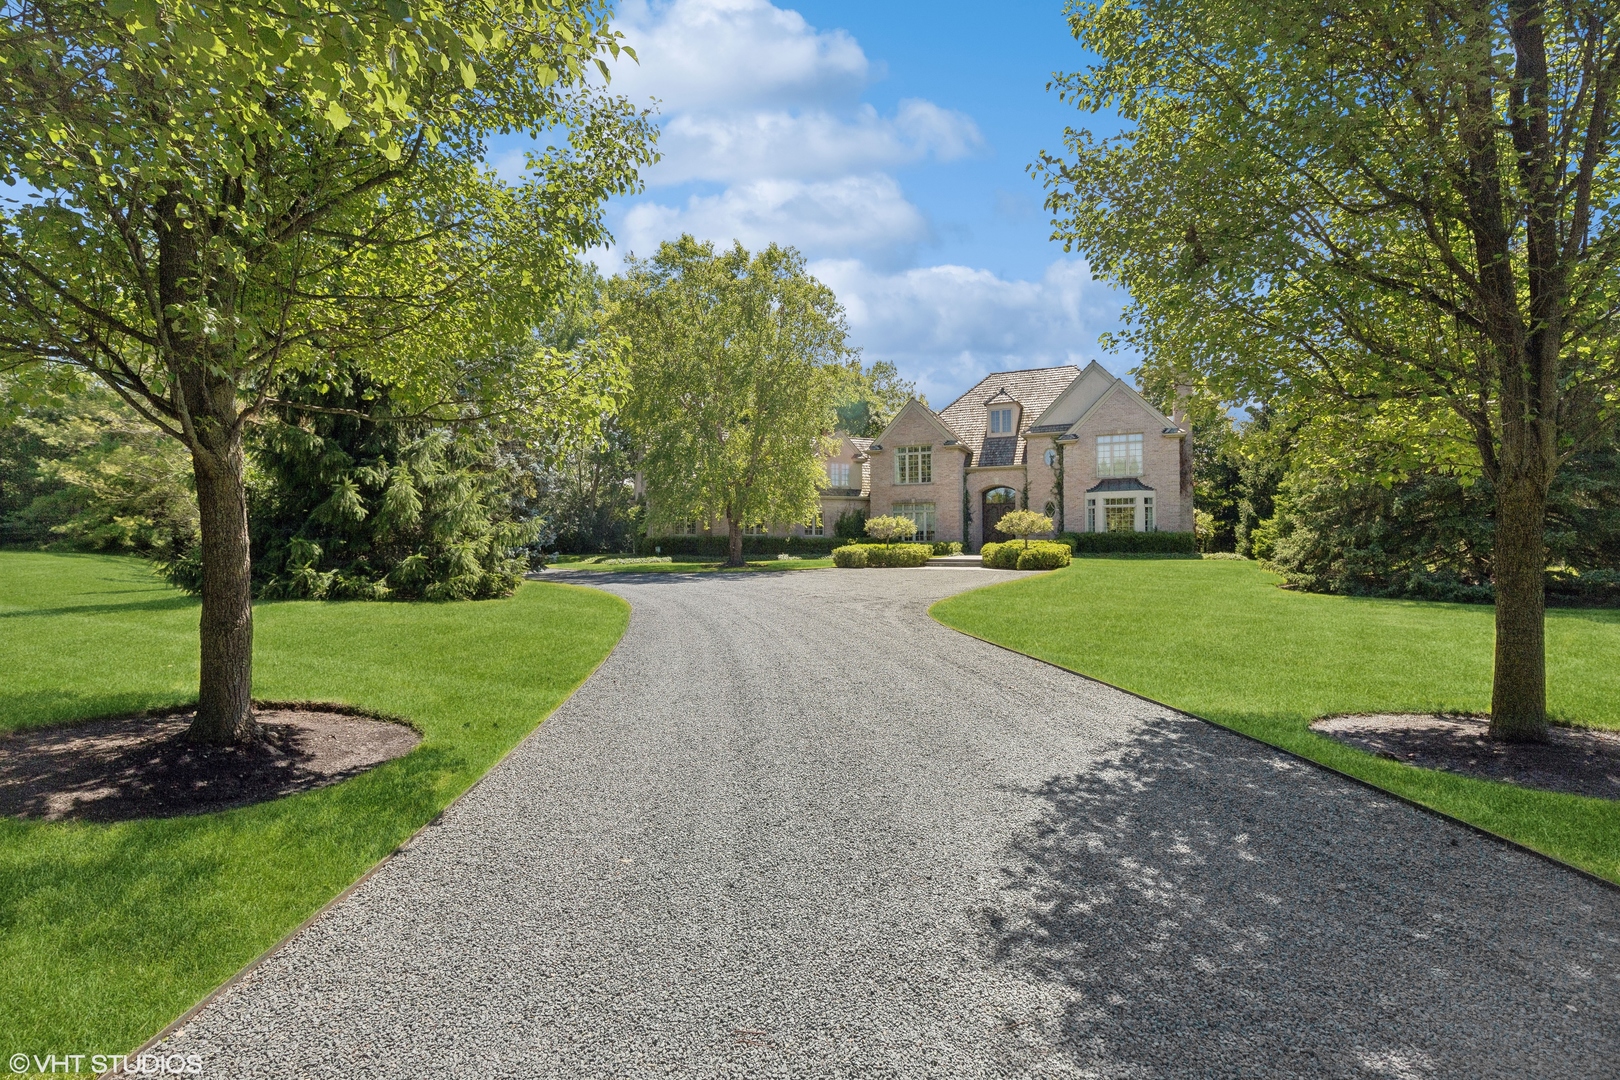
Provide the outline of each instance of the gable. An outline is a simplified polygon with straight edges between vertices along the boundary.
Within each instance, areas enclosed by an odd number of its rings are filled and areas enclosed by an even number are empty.
[[[1092,361],[1031,424],[1031,429],[1039,432],[1067,430],[1092,408],[1119,381],[1096,361]]]
[[[922,421],[936,432],[942,442],[948,445],[957,445],[960,441],[957,434],[943,422],[939,416],[915,399],[911,397],[880,434],[869,446],[872,451],[880,452],[888,447],[892,432],[906,422]]]
[[[1069,428],[1070,433],[1076,433],[1090,419],[1097,414],[1109,403],[1117,402],[1133,408],[1143,414],[1143,425],[1149,432],[1162,433],[1178,431],[1175,425],[1136,391],[1122,380],[1114,379],[1113,383]]]

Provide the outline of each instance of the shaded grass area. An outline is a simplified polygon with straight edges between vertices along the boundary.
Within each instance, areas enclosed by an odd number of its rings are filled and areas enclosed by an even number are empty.
[[[510,600],[451,604],[283,602],[257,606],[254,695],[262,699],[329,701],[408,719],[425,734],[421,747],[405,757],[332,787],[220,814],[104,825],[0,820],[0,1031],[4,1053],[124,1053],[179,1015],[381,859],[477,779],[572,691],[610,651],[628,624],[628,604],[605,593],[554,583],[525,583]],[[7,676],[0,683],[0,730],[177,704],[195,699],[197,603],[155,579],[145,562],[129,558],[0,552],[0,650]]]
[[[555,565],[561,569],[580,569],[618,572],[724,572],[728,573],[826,568],[834,565],[831,557],[782,559],[773,558],[747,561],[744,567],[727,567],[722,560],[685,559],[678,556],[671,557],[672,561],[618,564],[604,564],[604,560],[611,559],[615,556],[572,556],[555,559]]]
[[[1112,684],[1248,734],[1620,883],[1620,802],[1538,791],[1417,768],[1374,756],[1309,731],[1308,722],[1322,715],[1369,712],[1487,712],[1489,705],[1493,634],[1491,607],[1327,596],[1278,590],[1275,577],[1249,562],[1087,559],[1050,574],[1001,584],[939,601],[930,613],[947,626]],[[1547,615],[1549,710],[1562,723],[1620,729],[1620,610],[1559,609]]]

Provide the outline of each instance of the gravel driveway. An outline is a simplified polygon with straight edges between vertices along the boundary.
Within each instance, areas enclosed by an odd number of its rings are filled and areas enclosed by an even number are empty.
[[[897,570],[590,577],[634,605],[629,633],[602,669],[510,758],[357,891],[192,1020],[164,1051],[202,1054],[208,1077],[1215,1076],[1620,1076],[1620,893],[1195,720],[943,629],[924,615],[930,601],[1008,575],[970,569]]]

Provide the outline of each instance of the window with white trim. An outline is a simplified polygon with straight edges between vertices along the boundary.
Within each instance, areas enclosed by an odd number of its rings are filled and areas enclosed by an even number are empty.
[[[1087,517],[1086,532],[1096,532],[1096,501],[1093,497],[1086,500],[1086,511]]]
[[[1135,509],[1136,501],[1134,497],[1128,498],[1104,498],[1105,531],[1135,532]]]
[[[1106,435],[1097,437],[1097,475],[1102,478],[1134,477],[1143,474],[1143,434],[1134,434]]]
[[[829,484],[835,487],[848,487],[850,476],[850,464],[846,462],[835,462],[827,462],[826,468]]]
[[[995,435],[1009,435],[1014,434],[1013,427],[1013,410],[1009,408],[990,410],[989,416],[990,424],[990,434]]]
[[[893,504],[893,515],[910,519],[917,528],[914,540],[931,542],[936,539],[936,504],[932,502],[905,502]]]
[[[895,480],[896,484],[927,484],[932,482],[931,461],[931,445],[915,445],[897,447],[895,462],[896,467]]]
[[[1151,495],[1143,498],[1143,530],[1147,532],[1155,531],[1154,510],[1154,501]]]
[[[751,524],[744,526],[742,531],[744,535],[757,536],[768,535],[769,527],[764,524]]]
[[[803,526],[803,535],[810,536],[825,536],[824,523],[819,515],[811,521],[807,523]]]

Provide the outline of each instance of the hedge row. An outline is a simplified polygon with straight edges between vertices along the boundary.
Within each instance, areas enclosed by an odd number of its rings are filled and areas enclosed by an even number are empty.
[[[956,555],[961,553],[963,549],[962,543],[958,542],[932,542],[932,555],[937,556]]]
[[[641,537],[636,540],[635,551],[637,555],[685,555],[712,558],[725,558],[729,553],[729,539],[724,535],[702,534],[690,535]],[[843,541],[834,537],[769,536],[743,536],[743,551],[745,557],[791,554],[809,557],[824,557]]]
[[[933,556],[934,552],[931,544],[901,543],[892,545],[874,544],[854,544],[835,548],[832,553],[835,566],[846,568],[886,567],[911,567],[924,566]]]
[[[981,547],[981,564],[986,568],[1029,570],[1048,570],[1070,565],[1073,556],[1067,544],[1054,541],[1032,541],[1026,546],[1020,541],[1003,543],[988,543]]]
[[[1076,554],[1118,553],[1170,553],[1197,554],[1195,534],[1191,532],[1116,532],[1061,533],[1056,539]]]

